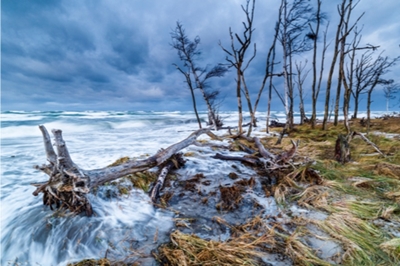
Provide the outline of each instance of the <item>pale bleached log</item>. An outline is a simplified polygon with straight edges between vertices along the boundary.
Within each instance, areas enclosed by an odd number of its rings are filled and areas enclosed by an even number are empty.
[[[153,203],[157,203],[156,202],[159,196],[159,194],[164,184],[166,178],[169,172],[174,165],[172,161],[169,161],[166,166],[163,167],[154,186],[153,187],[150,192],[150,197]]]
[[[259,150],[259,152],[264,158],[269,160],[276,161],[276,156],[265,149],[264,145],[263,145],[257,137],[255,137],[253,138],[256,145]]]
[[[255,165],[259,164],[260,162],[258,159],[254,158],[243,157],[237,156],[231,156],[223,155],[219,153],[217,153],[211,158],[225,160],[229,160],[245,162],[250,164]]]
[[[90,189],[129,174],[146,170],[162,164],[183,148],[193,144],[201,134],[208,133],[211,129],[201,129],[194,132],[188,137],[182,141],[172,145],[169,147],[144,160],[133,161],[129,161],[120,165],[92,170],[85,170],[78,167],[72,160],[62,135],[62,131],[58,129],[52,131],[55,138],[55,143],[57,154],[55,153],[51,143],[49,134],[44,126],[40,126],[43,138],[47,159],[50,163],[49,165],[37,166],[35,168],[42,171],[49,175],[49,179],[47,182],[31,184],[38,188],[33,193],[36,197],[39,193],[43,193],[43,203],[50,206],[53,211],[53,204],[58,208],[68,209],[72,212],[79,213],[84,211],[88,216],[92,215],[93,211],[90,203],[86,196]],[[167,173],[165,173],[164,180]]]
[[[277,163],[280,162],[286,163],[287,162],[294,156],[297,150],[298,146],[300,142],[298,139],[295,143],[295,141],[291,140],[292,146],[292,148],[288,151],[281,154],[276,157],[276,161]]]
[[[365,136],[365,135],[359,132],[353,132],[353,136],[358,136],[363,139],[366,143],[370,144],[376,151],[384,157],[386,157],[386,156],[377,146],[377,145],[372,142],[366,137]]]
[[[51,164],[56,165],[57,157],[57,155],[56,155],[51,142],[51,139],[47,130],[43,125],[40,125],[39,128],[41,130],[43,138],[45,150],[47,158],[47,159]]]
[[[173,155],[179,151],[195,143],[197,137],[210,131],[209,127],[204,129],[200,129],[194,132],[188,137],[184,140],[175,144],[174,144],[167,148],[144,160],[129,161],[123,164],[111,167],[107,167],[99,169],[94,170],[82,171],[89,176],[90,176],[91,180],[90,187],[94,187],[116,179],[120,177],[139,172],[152,168],[161,164],[167,160]]]
[[[149,193],[151,199],[153,203],[157,203],[156,202],[159,196],[159,194],[163,186],[164,186],[165,180],[170,171],[174,169],[178,169],[180,168],[185,164],[185,160],[183,158],[182,153],[177,153],[172,156],[167,162],[160,166],[161,170],[157,179]]]

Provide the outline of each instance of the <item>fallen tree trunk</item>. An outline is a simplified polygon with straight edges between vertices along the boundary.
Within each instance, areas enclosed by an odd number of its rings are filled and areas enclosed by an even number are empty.
[[[335,157],[337,161],[343,164],[350,161],[351,160],[350,143],[352,139],[358,136],[364,141],[368,144],[372,146],[378,153],[384,157],[386,157],[386,155],[378,148],[376,144],[372,142],[363,134],[359,132],[354,131],[345,137],[341,134],[338,135],[335,146]]]
[[[256,145],[259,150],[260,155],[267,159],[274,161],[276,160],[276,156],[275,155],[271,153],[267,150],[265,148],[258,138],[256,137],[253,138]]]
[[[216,155],[211,158],[215,158],[213,159],[229,160],[245,162],[252,165],[256,165],[260,163],[260,162],[258,158],[252,158],[236,156],[229,156],[223,155],[219,153],[216,154]]]
[[[153,203],[156,203],[159,196],[160,191],[162,188],[164,184],[166,178],[169,172],[173,169],[178,169],[184,165],[185,161],[182,157],[182,153],[179,153],[175,155],[170,159],[162,166],[161,171],[159,175],[157,180],[152,188],[149,193],[151,199]]]
[[[352,136],[358,136],[362,139],[367,143],[371,145],[376,151],[384,157],[386,157],[386,155],[378,148],[376,144],[372,142],[366,137],[365,136],[365,135],[359,132],[353,132]]]
[[[272,166],[268,169],[277,169],[282,167],[278,165],[288,163],[291,158],[292,159],[296,152],[300,141],[293,142],[295,141],[291,140],[293,146],[290,150],[282,152],[282,153],[277,155],[273,154],[266,149],[258,138],[255,137],[251,140],[255,142],[260,154],[263,158],[253,158],[237,156],[228,156],[217,153],[215,156],[211,157],[215,159],[227,160],[231,160],[245,162],[254,165],[263,165],[267,168],[266,164],[270,164]]]
[[[136,172],[140,172],[160,165],[167,161],[169,158],[181,150],[195,143],[197,137],[210,131],[209,128],[197,130],[182,141],[161,150],[154,155],[144,160],[129,161],[120,165],[107,167],[93,170],[85,170],[78,167],[71,158],[62,136],[62,131],[58,129],[52,131],[55,138],[56,153],[53,148],[47,129],[43,125],[39,126],[42,133],[48,164],[34,167],[50,176],[47,182],[31,184],[37,188],[32,195],[37,196],[43,192],[43,203],[49,206],[53,211],[53,206],[76,213],[86,212],[86,215],[91,216],[93,212],[92,208],[87,196],[91,189],[105,183]]]

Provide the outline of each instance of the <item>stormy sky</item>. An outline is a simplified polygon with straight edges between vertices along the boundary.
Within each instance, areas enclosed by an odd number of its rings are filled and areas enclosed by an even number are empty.
[[[229,26],[235,32],[242,34],[245,17],[240,5],[245,5],[245,0],[170,0],[166,1],[156,0],[137,1],[129,0],[17,0],[1,0],[1,110],[154,110],[159,111],[192,110],[191,98],[183,77],[172,64],[180,62],[176,52],[171,46],[171,34],[178,21],[182,23],[189,38],[201,37],[200,49],[202,53],[198,63],[203,66],[224,63],[226,55],[218,44],[230,48]],[[366,12],[358,25],[363,26],[361,44],[380,45],[379,51],[392,58],[400,55],[400,21],[398,17],[399,0],[361,0],[353,13],[353,19]],[[264,74],[266,55],[272,41],[274,26],[278,13],[280,0],[256,0],[253,41],[257,46],[257,55],[245,73],[254,100]],[[235,72],[232,68],[225,77],[214,80],[210,85],[221,92],[221,110],[236,110]],[[324,1],[322,8],[330,22],[328,41],[333,40],[337,24],[337,13],[336,6],[341,0]],[[381,88],[377,88],[372,106],[376,110],[385,110],[386,105]],[[400,68],[397,64],[384,78],[398,79]],[[294,58],[299,61],[308,60],[311,68],[311,53],[305,53]],[[328,49],[325,70],[327,74],[333,47],[333,43]],[[273,109],[283,110],[280,100],[274,95]],[[306,99],[311,95],[309,91],[311,79],[311,73],[305,85]],[[319,107],[323,106],[325,81],[323,81]],[[266,111],[265,93],[258,111]],[[200,93],[196,91],[200,109],[204,108]],[[282,81],[277,78],[275,84],[278,90],[282,90]],[[307,99],[306,110],[310,112],[310,105]],[[392,110],[400,109],[391,105]],[[360,109],[365,109],[363,102]]]

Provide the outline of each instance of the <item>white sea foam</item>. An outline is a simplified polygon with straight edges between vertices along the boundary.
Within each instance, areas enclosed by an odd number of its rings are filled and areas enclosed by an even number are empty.
[[[2,122],[15,121],[31,121],[40,120],[44,117],[43,116],[31,115],[32,114],[14,113],[2,113],[1,112],[0,119]]]

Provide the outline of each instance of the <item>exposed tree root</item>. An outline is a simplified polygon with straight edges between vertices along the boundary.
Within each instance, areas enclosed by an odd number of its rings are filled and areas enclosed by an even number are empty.
[[[84,170],[78,167],[72,160],[70,156],[66,145],[63,139],[61,130],[51,130],[54,136],[57,153],[55,152],[51,143],[50,137],[45,127],[41,125],[39,127],[42,133],[48,164],[34,167],[50,176],[47,182],[31,184],[38,188],[32,193],[36,196],[43,192],[43,203],[52,209],[56,208],[69,211],[77,214],[84,212],[90,217],[93,213],[92,208],[87,196],[91,189],[105,183],[133,173],[140,172],[161,165],[182,149],[190,145],[194,144],[198,136],[205,133],[209,133],[210,129],[200,129],[196,131],[184,140],[160,151],[147,159],[134,161],[129,160],[121,164],[93,170]],[[173,167],[178,168],[182,162],[180,158],[175,160],[171,160],[172,164],[166,163],[164,167],[166,167],[160,176],[152,195],[153,202],[169,170]]]

